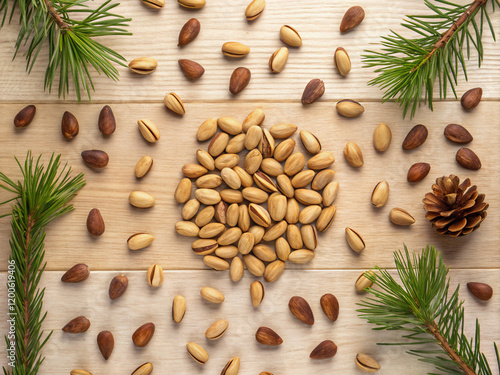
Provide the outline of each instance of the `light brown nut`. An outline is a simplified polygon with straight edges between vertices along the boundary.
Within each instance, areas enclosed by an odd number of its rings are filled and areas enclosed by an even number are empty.
[[[269,60],[269,67],[272,73],[280,73],[285,67],[288,59],[289,53],[289,51],[287,47],[281,47],[281,48],[275,51],[271,56]]]
[[[282,274],[285,268],[285,262],[280,260],[275,260],[267,265],[264,272],[264,279],[268,282],[273,282],[277,280]]]
[[[210,255],[205,255],[203,259],[204,264],[209,267],[217,271],[224,271],[229,269],[229,263],[223,259],[220,258],[216,256]]]
[[[250,81],[251,77],[251,73],[249,69],[245,67],[237,67],[233,72],[230,79],[229,86],[229,91],[234,95],[238,94],[246,88]]]
[[[219,175],[215,174],[209,174],[198,177],[195,183],[197,188],[201,189],[203,188],[208,189],[212,189],[216,188],[222,184],[222,179]]]
[[[363,156],[361,151],[358,145],[353,142],[348,142],[345,147],[344,150],[344,156],[346,160],[352,167],[357,168],[363,166],[364,162]]]
[[[220,304],[220,303],[224,302],[225,299],[223,293],[216,289],[211,287],[203,287],[200,291],[200,295],[206,300],[212,303]]]
[[[311,205],[306,207],[302,210],[301,211],[299,215],[299,222],[302,224],[310,224],[314,222],[320,215],[322,210],[320,206],[318,205]]]
[[[183,103],[180,97],[176,94],[172,92],[168,94],[164,97],[164,102],[167,108],[173,112],[178,114],[182,116],[186,113],[185,108]]]
[[[275,250],[278,257],[278,258],[284,262],[289,259],[288,258],[291,250],[290,246],[285,238],[281,237],[276,239],[275,244]]]
[[[238,241],[240,238],[242,234],[242,230],[238,227],[228,228],[217,240],[219,246],[225,246],[230,245]]]
[[[300,230],[298,226],[294,224],[289,224],[287,228],[287,240],[291,248],[295,250],[300,249],[303,247],[303,242]]]
[[[244,268],[242,260],[238,257],[234,257],[231,262],[230,271],[230,277],[233,282],[238,282],[243,276],[244,272]]]
[[[254,149],[250,151],[249,151],[245,159],[245,168],[246,172],[250,174],[254,174],[260,167],[263,158],[261,153],[258,149]]]
[[[274,157],[278,162],[282,162],[288,159],[289,156],[293,153],[295,145],[295,140],[291,139],[286,139],[280,143],[276,146],[274,154]]]
[[[224,168],[232,168],[236,166],[238,164],[239,160],[239,155],[235,154],[222,154],[215,159],[214,163],[216,168],[220,170]]]
[[[300,135],[301,141],[304,147],[309,153],[313,155],[318,154],[321,150],[321,144],[317,137],[309,131],[303,130],[301,132],[300,130]]]
[[[265,270],[265,266],[264,262],[263,262],[255,256],[251,254],[245,254],[247,255],[243,255],[243,261],[248,271],[255,276],[259,277],[263,276]]]
[[[200,188],[202,189],[197,189],[195,192],[195,196],[202,204],[209,205],[214,205],[218,203],[221,199],[221,197],[218,191],[212,189]]]
[[[374,272],[370,270],[371,271],[366,271],[361,273],[358,277],[355,282],[355,288],[357,292],[362,292],[366,290],[364,289],[371,287],[373,284],[372,278],[373,280],[376,276]]]
[[[335,171],[331,169],[326,169],[317,173],[312,182],[311,186],[314,190],[318,190],[317,191],[322,189],[326,186],[333,180],[335,173]]]
[[[287,203],[287,211],[285,216],[285,220],[290,224],[294,224],[298,222],[299,218],[300,210],[298,203],[295,199],[296,198],[288,198]]]
[[[251,226],[248,231],[250,233],[254,236],[254,243],[257,244],[262,240],[264,233],[265,235],[265,230],[263,227],[256,225],[252,226]]]
[[[320,302],[322,309],[324,313],[330,321],[334,322],[338,319],[339,311],[339,303],[336,297],[332,294],[327,293],[329,294],[325,294],[321,297]]]
[[[261,170],[265,173],[271,176],[275,177],[280,175],[284,173],[283,166],[276,159],[272,158],[266,158],[262,160],[261,166]]]
[[[244,232],[248,231],[249,230],[251,221],[250,220],[249,209],[247,205],[243,204],[239,206],[238,227]]]
[[[380,181],[375,187],[373,190],[371,197],[371,201],[373,206],[378,207],[383,207],[386,203],[389,197],[389,184],[385,181]]]
[[[265,6],[265,0],[254,0],[250,2],[245,11],[245,16],[248,21],[252,21],[256,19],[261,15],[264,10]]]
[[[345,99],[338,102],[336,105],[337,112],[341,115],[348,118],[354,118],[360,116],[364,111],[364,107],[359,103],[353,100],[349,99]]]
[[[224,152],[228,144],[229,140],[229,135],[226,133],[222,132],[215,135],[215,136],[210,143],[208,147],[208,151],[213,157],[217,157],[218,156]]]
[[[200,149],[198,149],[196,153],[197,160],[202,166],[208,170],[213,171],[215,168],[215,162],[213,158],[207,151]]]
[[[221,191],[220,192],[221,199],[230,204],[235,203],[239,203],[243,202],[243,199],[242,192],[238,190],[229,189],[225,189]]]
[[[396,225],[405,226],[411,225],[415,223],[415,219],[411,214],[404,210],[400,208],[393,208],[390,212],[389,216],[392,223]]]
[[[294,189],[288,176],[284,174],[278,176],[276,180],[277,182],[277,186],[280,192],[288,198],[293,198],[294,196]]]
[[[208,239],[216,237],[223,233],[226,229],[225,225],[220,223],[215,223],[211,222],[202,227],[199,231],[198,236],[201,238]]]
[[[188,201],[191,195],[192,187],[192,183],[190,179],[188,178],[183,178],[179,183],[175,191],[174,196],[175,200],[179,203],[184,203]]]
[[[185,177],[192,178],[196,178],[200,177],[208,172],[208,170],[204,167],[198,164],[191,163],[189,164],[185,164],[182,168],[182,173],[183,173]]]
[[[178,41],[178,46],[182,47],[182,46],[186,45],[195,39],[199,34],[201,27],[200,23],[196,18],[192,18],[186,22],[183,26],[179,34]]]
[[[203,255],[208,255],[214,253],[218,247],[218,244],[216,240],[212,239],[198,239],[192,243],[192,250],[193,250],[195,254],[205,256]]]
[[[207,339],[212,340],[216,340],[222,337],[227,330],[229,326],[229,322],[224,319],[222,319],[215,322],[206,330],[205,335]]]
[[[188,352],[192,358],[192,359],[198,363],[203,365],[209,360],[209,356],[207,352],[204,348],[197,344],[192,342],[188,342],[186,346]],[[186,0],[178,0],[179,2],[182,1],[188,1]]]
[[[157,62],[154,58],[146,57],[139,57],[129,62],[131,63],[128,64],[129,69],[134,72],[143,75],[145,75],[153,73],[157,67],[158,63]]]
[[[253,178],[257,186],[266,192],[270,193],[278,191],[277,190],[277,188],[274,183],[272,179],[264,173],[260,171],[257,171],[253,176]]]
[[[250,127],[254,125],[256,125],[260,126],[263,122],[265,118],[265,114],[263,109],[259,107],[255,109],[245,118],[245,119],[242,124],[243,128],[243,132],[247,132]]]
[[[272,136],[276,139],[286,139],[290,137],[296,132],[298,128],[296,125],[288,123],[282,123],[271,126],[270,130],[269,130]]]
[[[248,232],[242,234],[238,242],[238,249],[241,254],[245,255],[249,253],[253,249],[255,242],[255,238],[253,234]]]
[[[323,204],[326,208],[327,207],[333,204],[338,193],[339,187],[339,183],[335,181],[336,182],[331,182],[326,185],[323,191],[322,197],[323,199]]]
[[[153,242],[154,238],[154,236],[148,233],[138,233],[131,236],[127,239],[127,245],[130,250],[139,250],[144,248],[148,246]]]
[[[315,176],[315,172],[312,170],[305,170],[300,172],[293,177],[291,182],[293,187],[297,189],[299,188],[303,188],[310,184]]]
[[[373,136],[373,144],[376,151],[382,152],[386,151],[389,147],[392,139],[392,133],[388,125],[384,123],[380,123],[375,130]]]
[[[252,304],[254,307],[258,307],[262,302],[264,298],[265,294],[264,286],[261,282],[256,280],[251,283],[250,288],[250,292]]]
[[[197,140],[201,142],[205,141],[211,138],[216,134],[217,130],[217,119],[215,118],[210,118],[202,123],[199,128],[196,135]]]
[[[229,57],[236,58],[240,58],[245,56],[250,52],[250,48],[247,46],[241,43],[237,42],[227,42],[223,44],[222,49],[222,53],[227,56]]]
[[[252,125],[252,126],[248,128],[244,142],[245,147],[247,150],[251,150],[255,148],[259,145],[262,138],[263,132],[261,127],[257,125]]]
[[[154,206],[155,204],[155,198],[151,195],[148,193],[141,191],[134,191],[130,193],[129,198],[129,203],[133,206],[139,208],[150,208]]]
[[[325,151],[324,152],[320,152],[314,156],[309,159],[307,163],[308,168],[312,169],[313,170],[321,170],[329,167],[335,162],[335,158],[331,152]]]
[[[263,129],[263,133],[261,141],[258,148],[261,153],[263,158],[269,158],[273,157],[273,155],[275,148],[275,142],[274,138],[271,134],[267,129]]]
[[[263,207],[259,205],[252,203],[251,203],[248,208],[250,217],[256,224],[261,226],[265,228],[269,227],[271,223],[271,219],[268,211]]]
[[[347,52],[344,48],[340,47],[338,47],[335,52],[334,55],[334,63],[336,68],[340,75],[345,76],[343,77],[347,76],[351,69],[351,63],[350,58]]]
[[[239,373],[240,363],[240,359],[239,357],[235,357],[230,360],[229,360],[224,368],[221,372],[221,375],[236,375]]]
[[[239,207],[237,203],[232,203],[234,204],[229,205],[227,210],[226,213],[226,224],[231,227],[238,225],[239,215]]]
[[[366,354],[362,353],[358,353],[355,359],[355,363],[357,368],[364,372],[370,373],[374,373],[378,371],[381,367],[379,363],[374,359]]]
[[[153,369],[153,367],[152,363],[148,362],[146,362],[134,370],[134,372],[130,375],[149,375],[152,373]]]
[[[300,229],[303,242],[304,246],[308,249],[310,250],[314,250],[318,245],[318,238],[316,230],[313,225],[303,225]]]
[[[183,7],[190,9],[199,9],[205,6],[206,4],[206,0],[178,0],[179,5],[180,5]]]
[[[238,248],[235,246],[230,245],[228,246],[221,246],[216,249],[215,253],[218,257],[227,259],[231,259],[238,255]]]
[[[273,194],[268,200],[268,210],[270,215],[273,220],[278,222],[284,219],[286,215],[287,209],[287,199],[285,196],[278,193],[279,194]]]
[[[228,186],[233,189],[239,189],[241,186],[241,181],[238,175],[233,169],[226,167],[221,170],[221,177]]]
[[[297,189],[295,190],[295,194],[294,196],[297,201],[305,205],[317,205],[321,204],[322,200],[322,196],[316,191],[308,189]]]
[[[296,30],[292,27],[288,25],[283,25],[280,30],[280,36],[283,42],[290,46],[294,47],[298,47],[302,46],[302,39],[300,35],[297,30]]]
[[[268,246],[266,245],[260,244],[256,244],[258,245],[255,245],[252,251],[254,255],[262,261],[265,262],[271,262],[275,260],[276,260],[276,256],[275,251]]]
[[[304,168],[306,162],[303,154],[299,152],[295,152],[286,159],[284,167],[284,172],[289,176],[293,176],[299,172]]]
[[[180,221],[175,224],[175,226],[176,232],[181,235],[189,237],[196,237],[198,236],[200,232],[200,228],[194,223],[189,221]]]
[[[248,188],[246,187],[251,187],[253,184],[253,179],[251,175],[244,169],[238,166],[235,166],[233,169],[238,175],[241,181],[243,187]]]
[[[151,156],[144,156],[140,159],[139,160],[136,165],[134,171],[136,178],[141,178],[145,176],[151,169],[153,165],[153,160]]]
[[[153,287],[160,287],[162,284],[164,279],[163,270],[160,264],[153,264],[148,268],[147,275],[147,280],[149,285]]]
[[[242,133],[231,138],[226,147],[225,151],[229,154],[237,154],[241,152],[245,148],[244,143],[245,139],[245,135],[246,134]]]
[[[325,91],[325,86],[323,81],[319,79],[312,79],[306,86],[303,93],[301,100],[302,104],[310,104],[322,97]]]
[[[315,254],[313,251],[304,249],[300,249],[291,252],[288,259],[290,262],[298,264],[305,264],[309,262],[314,258]]]
[[[172,307],[172,317],[174,321],[174,322],[179,323],[182,321],[185,315],[186,309],[186,302],[185,298],[181,295],[177,295],[173,300]]]
[[[242,124],[240,123],[236,120],[230,117],[220,117],[217,119],[217,123],[219,127],[222,131],[227,133],[231,135],[236,135],[241,133],[242,131]]]
[[[366,245],[363,239],[360,234],[351,228],[347,227],[345,230],[345,234],[346,240],[351,248],[353,250],[358,253],[363,251],[365,249]]]

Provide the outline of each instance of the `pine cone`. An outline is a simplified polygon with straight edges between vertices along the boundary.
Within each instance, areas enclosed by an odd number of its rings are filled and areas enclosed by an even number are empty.
[[[453,237],[464,236],[478,229],[481,223],[487,216],[487,209],[489,205],[484,202],[485,194],[478,194],[476,185],[470,186],[471,182],[469,178],[460,183],[460,179],[453,174],[448,177],[444,176],[436,179],[436,183],[432,187],[433,192],[426,194],[423,200],[426,217],[439,234],[446,235]]]

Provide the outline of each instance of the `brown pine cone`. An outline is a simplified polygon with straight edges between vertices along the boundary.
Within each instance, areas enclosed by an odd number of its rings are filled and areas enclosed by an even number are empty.
[[[488,216],[486,211],[489,205],[484,202],[485,194],[478,194],[476,185],[470,186],[471,182],[469,178],[460,183],[460,179],[453,174],[448,177],[444,176],[436,179],[436,183],[432,187],[433,192],[426,194],[423,200],[426,217],[439,234],[455,237],[466,235],[479,228],[481,222]]]

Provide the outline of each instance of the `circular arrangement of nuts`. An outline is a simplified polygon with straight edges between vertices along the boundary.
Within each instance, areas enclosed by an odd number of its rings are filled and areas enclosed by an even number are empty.
[[[198,164],[185,164],[181,170],[185,177],[180,181],[175,192],[175,200],[183,205],[182,218],[175,226],[177,233],[190,237],[200,237],[192,243],[193,252],[202,256],[205,264],[216,270],[230,270],[230,278],[236,282],[242,278],[245,265],[249,272],[270,282],[277,280],[284,270],[286,261],[300,264],[307,263],[314,258],[314,251],[318,244],[318,232],[325,232],[335,219],[336,208],[333,204],[339,188],[339,183],[333,180],[336,171],[330,168],[335,159],[331,152],[322,150],[321,142],[307,130],[300,131],[300,140],[309,158],[301,151],[294,151],[297,142],[292,137],[297,131],[297,126],[286,123],[273,125],[269,130],[261,128],[265,115],[260,107],[250,113],[242,123],[230,117],[224,117],[208,119],[198,128],[197,139],[201,142],[211,140],[207,150],[198,149],[196,153]],[[195,180],[194,198],[191,198],[193,186],[191,179]],[[243,159],[238,154],[248,151]]]

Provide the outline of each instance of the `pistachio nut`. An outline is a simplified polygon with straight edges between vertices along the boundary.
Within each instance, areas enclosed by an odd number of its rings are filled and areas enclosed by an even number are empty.
[[[180,115],[184,115],[185,113],[185,109],[184,105],[182,101],[178,95],[172,92],[168,94],[164,97],[164,102],[167,108],[173,112],[178,114]]]
[[[145,75],[150,74],[156,70],[158,64],[157,62],[154,58],[146,57],[140,57],[131,61],[128,65],[131,71],[132,71],[139,74]]]

